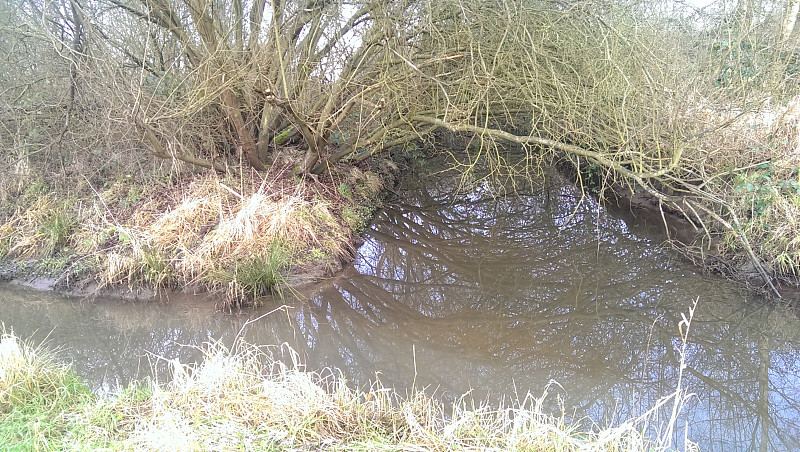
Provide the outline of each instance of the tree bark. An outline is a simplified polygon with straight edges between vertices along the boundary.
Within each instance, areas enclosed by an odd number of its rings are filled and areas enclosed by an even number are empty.
[[[244,157],[253,168],[259,171],[265,171],[266,167],[259,157],[256,143],[251,133],[246,126],[243,118],[239,101],[230,89],[226,89],[221,95],[222,106],[228,118],[234,127],[237,137],[237,146]]]

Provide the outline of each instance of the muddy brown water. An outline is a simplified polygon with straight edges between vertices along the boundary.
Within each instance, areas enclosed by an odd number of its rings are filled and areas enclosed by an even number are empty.
[[[286,354],[279,344],[291,345],[309,369],[338,368],[353,385],[366,385],[376,379],[405,393],[412,385],[448,402],[468,393],[473,399],[512,404],[529,393],[540,397],[547,387],[544,409],[576,419],[588,417],[601,426],[618,423],[645,413],[679,386],[689,391],[674,433],[675,445],[682,447],[687,436],[705,451],[800,450],[800,321],[793,310],[740,292],[734,283],[703,274],[661,245],[659,220],[603,208],[557,177],[517,196],[499,196],[486,181],[459,188],[460,179],[439,174],[406,182],[401,195],[376,218],[353,264],[332,279],[303,290],[292,306],[263,317],[282,303],[270,300],[263,309],[220,314],[206,296],[171,296],[169,302],[132,302],[113,299],[75,300],[10,284],[0,285],[0,320],[18,335],[52,346],[101,392],[110,392],[132,380],[152,374],[161,381],[169,380],[167,358],[193,363],[200,358],[196,346],[215,339],[230,344],[241,331],[249,343],[270,346],[277,356]],[[685,345],[679,323],[697,303]],[[659,411],[662,416],[673,408],[671,404]],[[655,431],[663,418],[652,419]],[[686,367],[681,371],[682,350]]]

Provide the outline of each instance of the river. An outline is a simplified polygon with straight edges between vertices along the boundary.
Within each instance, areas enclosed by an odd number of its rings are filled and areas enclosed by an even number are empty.
[[[800,320],[793,309],[743,293],[736,284],[704,274],[662,245],[658,221],[618,209],[606,209],[557,177],[512,196],[503,196],[487,181],[467,184],[446,173],[405,181],[401,194],[376,217],[353,264],[331,279],[306,288],[284,300],[268,300],[263,308],[227,313],[217,312],[208,296],[174,295],[145,303],[112,299],[70,299],[18,285],[0,284],[0,320],[18,335],[59,350],[58,356],[67,361],[100,392],[110,392],[132,380],[149,375],[166,382],[169,358],[192,363],[200,358],[197,346],[216,339],[230,345],[240,333],[249,343],[268,347],[277,356],[290,357],[286,343],[310,370],[339,369],[356,387],[377,380],[404,393],[412,386],[449,402],[467,393],[476,400],[513,403],[529,393],[540,397],[547,387],[546,409],[577,419],[588,417],[601,426],[618,423],[645,413],[679,386],[688,392],[675,433],[675,445],[682,446],[687,436],[705,451],[800,450]],[[691,319],[689,330],[680,321]]]

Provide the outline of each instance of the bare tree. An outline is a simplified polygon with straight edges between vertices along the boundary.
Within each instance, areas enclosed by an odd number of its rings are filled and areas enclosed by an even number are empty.
[[[136,121],[159,156],[169,155],[155,131],[160,119],[192,116],[201,110],[224,117],[237,152],[253,167],[263,171],[273,139],[291,127],[290,135],[300,135],[306,149],[299,171],[320,173],[324,167],[318,164],[325,153],[331,153],[333,134],[339,142],[346,122],[354,132],[374,125],[370,115],[382,106],[378,92],[381,82],[374,67],[385,55],[385,42],[396,37],[388,34],[397,30],[389,25],[399,18],[407,5],[394,2],[347,3],[334,1],[278,1],[268,5],[265,0],[247,1],[194,0],[186,2],[159,0],[126,1],[108,0],[115,6],[138,21],[134,26],[148,31],[145,35],[158,35],[163,42],[140,47],[141,56],[129,51],[126,56],[152,75],[160,88],[178,78],[188,89],[189,95],[182,97],[174,90],[168,93],[142,90],[141,97],[146,99],[136,113]],[[171,41],[170,47],[181,49],[167,62],[161,61],[166,54],[158,49]]]

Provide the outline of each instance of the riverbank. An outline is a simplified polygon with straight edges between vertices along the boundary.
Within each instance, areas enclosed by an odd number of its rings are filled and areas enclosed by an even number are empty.
[[[352,165],[341,165],[320,176],[298,176],[292,163],[300,149],[289,146],[279,151],[268,170],[234,169],[225,173],[183,167],[131,172],[110,171],[91,177],[42,172],[22,175],[7,171],[0,182],[0,282],[12,279],[40,289],[55,289],[71,295],[86,296],[99,293],[130,298],[153,298],[159,291],[208,292],[220,295],[222,308],[260,303],[260,298],[333,275],[354,257],[362,232],[396,180],[399,168],[388,160],[368,160]],[[593,165],[576,166],[562,159],[557,168],[577,185],[603,201],[662,224],[671,246],[702,268],[740,282],[756,293],[779,293],[790,300],[800,300],[796,264],[800,242],[784,232],[796,227],[792,209],[800,198],[792,183],[798,167],[793,153],[781,156],[776,148],[761,148],[748,157],[768,162],[705,184],[729,211],[722,212],[701,197],[673,192],[668,199],[643,187],[623,184]],[[438,165],[464,170],[455,162],[469,160],[469,151],[446,158],[440,149],[470,149],[467,137],[447,133],[434,144],[427,157],[415,147],[413,157],[399,151],[400,161],[430,158]],[[762,140],[768,125],[750,131],[753,140]],[[715,163],[718,167],[736,159],[728,155]],[[743,227],[732,228],[731,217]]]
[[[212,171],[177,171],[150,177],[142,173],[119,174],[103,183],[94,183],[87,178],[54,181],[32,178],[14,186],[5,183],[0,201],[0,255],[3,279],[20,278],[37,280],[39,284],[77,295],[105,290],[154,292],[165,288],[186,291],[209,291],[224,294],[224,307],[256,303],[260,297],[332,275],[354,256],[359,233],[366,227],[375,209],[381,204],[386,187],[393,185],[395,170],[389,163],[378,168],[368,163],[341,168],[318,177],[297,177],[287,159],[278,158],[266,172],[247,171],[222,174]]]
[[[650,217],[661,217],[670,246],[701,268],[741,283],[753,292],[800,301],[800,152],[800,108],[800,98],[794,97],[744,110],[697,104],[695,128],[709,127],[684,141],[686,148],[670,169],[663,168],[646,175],[638,175],[621,168],[609,168],[584,160],[566,158],[570,162],[564,166],[579,186],[603,200]]]
[[[580,429],[569,425],[565,416],[555,417],[543,413],[542,404],[547,392],[539,399],[529,396],[508,408],[496,408],[464,398],[449,412],[441,403],[418,392],[402,395],[377,383],[366,389],[350,389],[344,376],[308,372],[276,362],[254,347],[242,344],[233,352],[217,344],[204,348],[205,360],[195,368],[172,362],[173,381],[166,385],[143,381],[132,384],[110,399],[98,398],[69,368],[56,364],[48,350],[31,347],[12,334],[4,333],[0,341],[0,413],[0,443],[17,445],[17,450],[94,450],[99,449],[148,451],[231,450],[242,448],[249,450],[508,450],[588,451],[598,450],[640,451],[667,450],[664,444],[644,439],[640,433],[652,426],[648,415],[612,427]]]

